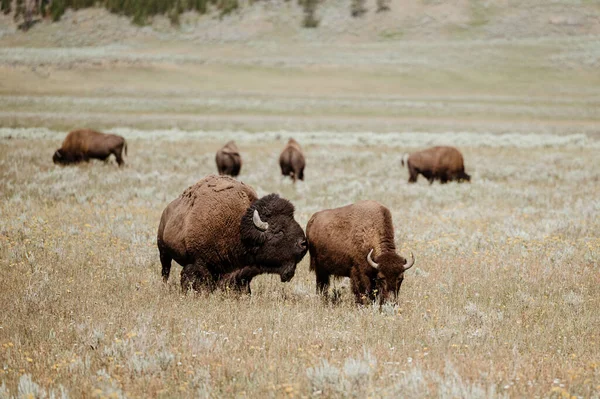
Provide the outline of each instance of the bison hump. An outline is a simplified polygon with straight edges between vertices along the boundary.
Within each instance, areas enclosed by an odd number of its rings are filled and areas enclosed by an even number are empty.
[[[166,244],[172,248],[179,248],[180,256],[187,259],[197,259],[201,257],[206,263],[217,264],[224,260],[233,257],[232,251],[236,251],[240,238],[240,223],[249,206],[257,199],[256,194],[252,188],[230,177],[209,175],[184,191],[180,197],[169,205],[170,209],[165,221],[163,237]]]
[[[227,198],[232,197],[245,198],[250,203],[257,199],[257,195],[252,188],[228,176],[209,175],[187,189],[182,193],[181,197],[187,204],[192,206],[197,198],[202,198],[213,197],[214,193],[219,193],[214,199],[220,198],[222,200],[227,201]]]
[[[208,185],[214,192],[218,192],[234,188],[235,186],[233,182],[228,180],[220,179],[219,180],[215,180],[208,183]]]

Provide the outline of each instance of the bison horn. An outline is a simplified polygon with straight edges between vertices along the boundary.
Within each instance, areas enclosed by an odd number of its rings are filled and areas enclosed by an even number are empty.
[[[411,259],[410,263],[408,263],[404,266],[403,271],[405,271],[409,269],[413,266],[415,262],[415,257],[411,250]]]
[[[268,223],[262,221],[257,210],[254,210],[253,217],[253,222],[256,227],[260,230],[262,231],[266,231],[268,228]]]
[[[55,156],[57,156],[59,158],[63,157],[62,156],[62,155],[58,150],[55,152]]]
[[[379,266],[380,265],[376,263],[372,260],[371,255],[374,249],[371,249],[367,256],[367,260],[369,264],[370,265],[375,268],[378,268]]]

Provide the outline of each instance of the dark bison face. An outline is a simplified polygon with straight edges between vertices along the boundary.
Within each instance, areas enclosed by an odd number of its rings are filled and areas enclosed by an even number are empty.
[[[297,263],[301,261],[307,251],[307,241],[303,230],[294,218],[294,208],[291,203],[275,194],[270,194],[254,202],[248,209],[241,222],[240,229],[242,243],[252,258],[252,262],[270,269],[275,273],[279,274],[282,282],[290,281],[294,276]]]
[[[377,269],[376,286],[380,296],[380,301],[382,302],[391,297],[397,300],[404,277],[404,272],[413,266],[415,261],[411,252],[411,260],[408,264],[406,259],[392,252],[390,253],[384,253],[377,258],[376,263],[371,257],[372,249],[367,256],[367,260],[370,265]]]
[[[459,182],[462,181],[470,182],[471,180],[471,176],[468,174],[464,172],[459,176],[458,180]]]
[[[56,150],[53,156],[53,163],[57,164],[61,164],[66,162],[65,155],[61,149],[57,149],[59,150]]]

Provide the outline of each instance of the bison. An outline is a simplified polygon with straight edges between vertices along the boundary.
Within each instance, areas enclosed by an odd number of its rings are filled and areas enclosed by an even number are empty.
[[[291,137],[280,155],[279,160],[282,175],[291,177],[295,184],[296,179],[304,180],[305,159],[301,148],[298,142]]]
[[[229,175],[234,177],[239,175],[241,168],[242,164],[242,160],[237,147],[234,141],[228,141],[221,149],[217,151],[216,156],[216,162],[219,175]]]
[[[69,132],[63,142],[60,149],[56,150],[53,156],[53,162],[56,164],[63,164],[63,165],[85,161],[86,162],[92,159],[97,159],[105,161],[113,153],[119,166],[124,166],[124,161],[122,157],[123,151],[127,156],[127,144],[125,139],[121,136],[103,133],[88,129],[81,129]]]
[[[453,180],[460,182],[465,181],[470,182],[471,177],[464,170],[464,166],[463,157],[459,150],[453,147],[443,146],[437,146],[428,149],[413,153],[409,155],[405,154],[401,161],[403,167],[406,161],[409,172],[409,183],[415,183],[420,172],[431,184],[437,179],[443,184]]]
[[[386,207],[375,201],[361,201],[356,203],[338,208],[325,210],[315,213],[310,219],[306,227],[306,231],[310,256],[310,270],[315,272],[317,293],[326,297],[331,275],[341,277],[349,277],[356,302],[361,305],[365,300],[373,300],[379,295],[380,304],[391,296],[397,297],[404,278],[404,272],[412,267],[415,261],[411,252],[411,260],[408,264],[406,259],[396,253],[394,241],[394,229],[390,212]]]
[[[211,290],[219,284],[250,293],[250,283],[253,277],[265,273],[279,274],[282,282],[290,281],[295,273],[296,266],[307,253],[307,242],[304,232],[294,218],[294,207],[288,200],[281,198],[276,194],[269,194],[259,199],[252,188],[228,176],[209,175],[188,188],[163,211],[158,230],[157,242],[162,268],[162,276],[165,283],[169,277],[172,259],[182,266],[181,285],[184,291],[190,288],[199,291],[203,287]]]

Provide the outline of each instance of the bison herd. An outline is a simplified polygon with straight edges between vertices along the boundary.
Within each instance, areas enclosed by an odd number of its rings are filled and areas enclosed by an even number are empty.
[[[330,277],[350,277],[352,291],[357,305],[379,300],[380,304],[389,299],[397,299],[405,272],[415,264],[415,257],[411,252],[409,260],[398,254],[394,240],[394,228],[390,210],[376,201],[362,201],[338,208],[319,211],[310,218],[304,231],[294,217],[294,206],[289,201],[273,193],[260,198],[251,187],[233,178],[239,175],[242,165],[240,152],[234,141],[229,141],[216,154],[217,175],[209,175],[187,189],[164,209],[159,224],[157,238],[163,281],[167,283],[173,260],[182,266],[180,281],[182,290],[211,291],[219,287],[250,294],[250,283],[254,277],[264,273],[278,274],[282,282],[288,282],[294,277],[297,265],[309,251],[310,257],[310,270],[316,274],[316,292],[327,299]],[[127,143],[121,136],[84,129],[70,132],[53,156],[53,163],[68,164],[96,159],[105,160],[113,153],[119,166],[124,165],[123,153],[127,154]],[[420,173],[430,182],[470,181],[470,176],[465,172],[462,154],[454,147],[435,147],[403,156],[401,163],[407,165],[409,172],[409,183],[415,183]],[[304,180],[305,157],[297,140],[290,139],[280,154],[279,161],[282,175],[291,177],[293,181]]]

